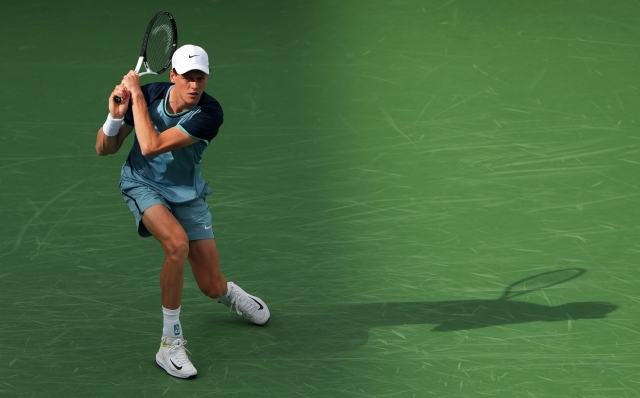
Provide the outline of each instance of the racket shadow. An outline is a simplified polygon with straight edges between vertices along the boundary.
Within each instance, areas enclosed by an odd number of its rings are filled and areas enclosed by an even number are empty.
[[[369,341],[369,330],[373,328],[406,325],[435,325],[431,332],[449,332],[537,322],[554,322],[604,318],[619,307],[615,304],[603,302],[571,302],[553,306],[513,300],[508,296],[519,296],[523,293],[513,294],[512,290],[518,282],[507,286],[502,297],[495,299],[480,299],[422,302],[387,302],[356,304],[344,304],[337,306],[312,305],[299,308],[295,313],[279,314],[275,313],[265,335],[271,335],[271,341],[277,345],[281,356],[283,352],[289,353],[314,352],[321,354],[342,352],[359,348]],[[550,273],[540,274],[548,279]],[[530,277],[523,280],[529,282],[534,278]],[[539,290],[540,287],[526,291]],[[556,281],[553,285],[561,283]]]

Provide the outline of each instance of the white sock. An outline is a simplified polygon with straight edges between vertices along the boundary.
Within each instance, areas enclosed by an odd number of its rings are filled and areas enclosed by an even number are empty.
[[[231,301],[233,295],[230,282],[227,282],[227,293],[221,297],[217,299],[218,301],[219,302],[226,305],[229,305]]]
[[[163,336],[175,338],[182,337],[182,331],[181,324],[179,318],[180,310],[180,306],[177,310],[172,310],[162,307],[163,315]]]

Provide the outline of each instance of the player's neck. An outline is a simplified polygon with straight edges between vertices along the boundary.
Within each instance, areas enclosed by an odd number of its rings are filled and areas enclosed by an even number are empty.
[[[167,113],[168,112],[171,114],[178,114],[186,111],[194,107],[195,105],[190,104],[183,100],[173,86],[170,89],[167,103],[165,104]]]

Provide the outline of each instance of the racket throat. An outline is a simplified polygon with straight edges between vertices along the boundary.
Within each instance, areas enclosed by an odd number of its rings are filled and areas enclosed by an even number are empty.
[[[144,61],[144,56],[140,56],[138,60],[137,64],[135,68],[135,72],[139,74],[140,74],[139,72]]]
[[[140,56],[137,63],[135,70],[135,72],[140,76],[153,74],[151,75],[157,75],[157,73],[149,70],[149,68],[145,60],[145,57],[141,56]],[[144,64],[146,70],[144,72],[140,72],[140,70],[143,64]]]

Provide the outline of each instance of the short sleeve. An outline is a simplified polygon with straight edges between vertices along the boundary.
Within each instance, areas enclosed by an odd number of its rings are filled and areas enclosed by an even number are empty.
[[[208,143],[217,136],[219,129],[223,122],[223,115],[222,110],[219,105],[217,106],[213,104],[202,108],[190,118],[179,123],[178,125],[184,132],[193,137],[207,142]]]

